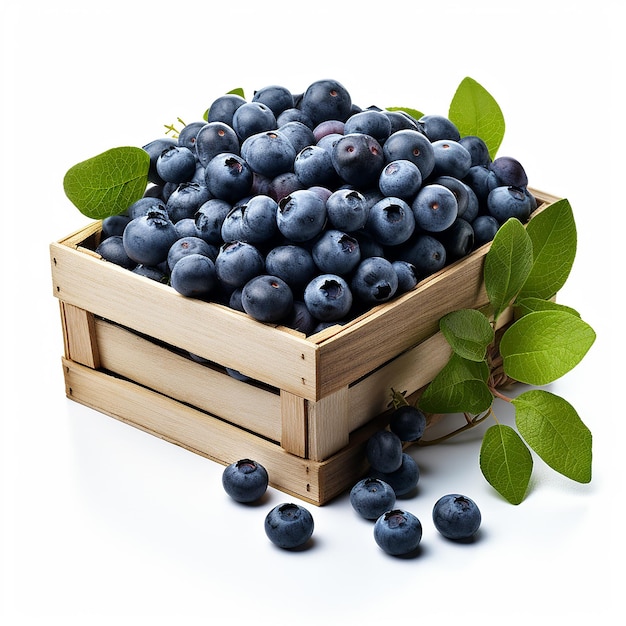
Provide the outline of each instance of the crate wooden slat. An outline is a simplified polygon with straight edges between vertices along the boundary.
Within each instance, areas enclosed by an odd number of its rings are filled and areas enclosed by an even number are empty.
[[[247,455],[266,465],[273,486],[320,506],[348,488],[365,469],[364,446],[368,436],[388,419],[391,386],[412,395],[429,383],[449,358],[450,348],[437,327],[442,314],[460,308],[483,308],[488,302],[482,283],[482,266],[489,244],[420,283],[414,290],[370,311],[343,326],[334,326],[309,337],[284,327],[261,323],[225,306],[183,297],[171,288],[104,261],[94,251],[100,236],[99,221],[50,245],[53,293],[59,300],[64,344],[63,364],[67,397],[226,465]],[[533,189],[541,210],[559,198]],[[244,382],[227,375],[227,367],[249,376],[254,382]]]

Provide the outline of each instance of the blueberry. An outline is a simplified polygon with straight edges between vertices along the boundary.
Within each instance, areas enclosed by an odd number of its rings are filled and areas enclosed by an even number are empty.
[[[326,208],[328,219],[332,226],[337,229],[346,232],[358,231],[365,226],[369,213],[369,209],[364,196],[360,192],[353,189],[345,188],[340,188],[333,192],[326,201]]]
[[[211,159],[219,154],[226,153],[231,153],[238,154],[240,151],[240,144],[239,139],[232,127],[225,123],[217,121],[213,121],[206,124],[199,130],[196,138],[195,147],[197,157],[199,162],[203,167],[207,166]]]
[[[159,210],[149,211],[147,215],[131,220],[125,229],[123,235],[123,244],[127,254],[135,263],[151,266],[156,266],[166,260],[170,248],[178,237],[175,227],[164,212]]]
[[[353,114],[346,120],[343,131],[344,134],[356,133],[360,133],[371,136],[382,145],[391,134],[391,121],[383,112],[370,109]]]
[[[458,178],[448,175],[443,175],[432,179],[428,182],[436,184],[440,184],[448,188],[454,194],[457,201],[458,213],[458,217],[463,217],[469,206],[471,190],[468,185]]]
[[[500,225],[497,219],[490,215],[479,215],[473,220],[472,225],[475,235],[474,239],[475,241],[474,245],[477,248],[493,240],[500,226]]]
[[[220,248],[215,263],[217,275],[220,281],[234,288],[243,287],[249,280],[263,273],[265,265],[263,256],[257,248],[251,244],[239,241],[232,241],[234,242],[224,243]]]
[[[398,160],[408,160],[414,163],[419,169],[424,181],[432,174],[435,164],[435,160],[433,146],[426,136],[417,130],[403,129],[391,134],[387,140],[383,145],[383,150],[386,161],[390,162]]]
[[[422,526],[420,520],[413,514],[407,511],[399,509],[393,509],[381,515],[376,521],[374,525],[374,537],[376,542],[381,549],[389,555],[398,556],[407,555],[414,552],[419,546],[422,536]]]
[[[266,534],[270,541],[277,546],[284,549],[293,549],[303,547],[310,539],[314,530],[314,521],[310,512],[302,506],[294,503],[285,503],[276,506],[267,514],[264,524]]]
[[[452,191],[440,184],[428,184],[420,189],[411,205],[417,226],[422,229],[429,232],[440,232],[450,227],[458,216],[458,204],[455,196]]]
[[[194,216],[189,218],[184,218],[180,220],[175,223],[175,227],[177,234],[179,238],[189,237],[193,237],[198,236],[198,231],[195,222]]]
[[[232,125],[241,142],[254,134],[277,129],[277,121],[275,116],[271,109],[261,102],[246,102],[240,106],[233,112]]]
[[[486,166],[476,165],[478,166],[472,166],[466,175],[463,180],[474,192],[481,207],[486,208],[487,197],[492,189],[498,186],[497,179],[495,173]]]
[[[176,139],[168,137],[164,137],[152,141],[145,145],[141,148],[148,153],[150,157],[148,180],[157,185],[161,185],[164,181],[158,173],[156,168],[156,164],[159,157],[166,149],[179,145]]]
[[[148,197],[143,197],[132,203],[128,208],[126,212],[130,219],[134,219],[138,217],[145,216],[150,211],[159,210],[163,212],[168,212],[164,201],[158,198]]]
[[[294,107],[294,97],[290,90],[285,87],[278,85],[268,85],[254,92],[252,99],[253,102],[260,102],[270,108],[276,118],[286,110]]]
[[[156,171],[163,181],[174,183],[179,183],[189,181],[194,175],[196,168],[196,162],[195,153],[183,146],[170,146],[161,153],[156,162]]]
[[[166,272],[161,269],[162,265],[156,267],[139,264],[134,267],[131,271],[136,274],[150,279],[163,284],[167,284],[169,281],[169,276]]]
[[[351,279],[350,287],[353,293],[360,301],[369,304],[376,304],[388,301],[396,294],[398,287],[398,276],[391,262],[387,259],[383,257],[368,257],[359,263]]]
[[[233,207],[224,219],[221,232],[224,242],[237,240],[244,241],[255,245],[264,243],[272,239],[278,231],[276,217],[278,206],[275,200],[266,195],[257,194]]]
[[[345,122],[352,113],[352,102],[350,94],[344,86],[336,80],[325,79],[312,82],[304,92],[299,103],[299,108],[313,123],[313,128],[323,121],[330,120],[337,120]]]
[[[459,142],[443,139],[432,143],[435,161],[435,166],[433,172],[434,176],[448,175],[460,179],[464,178],[468,173],[472,165],[471,156],[465,147],[463,147]]]
[[[278,127],[278,131],[290,141],[296,152],[296,154],[309,145],[314,145],[316,142],[313,132],[307,125],[299,121],[295,120],[283,124]]]
[[[294,244],[288,244],[273,247],[267,254],[265,261],[266,271],[281,278],[295,291],[301,292],[309,282],[317,274],[317,269],[311,253],[308,249]]]
[[[125,249],[122,235],[112,235],[101,241],[95,251],[98,254],[104,259],[127,269],[133,269],[137,264],[134,260],[130,258]]]
[[[236,501],[242,503],[250,503],[259,500],[266,492],[268,485],[269,478],[266,469],[259,463],[250,459],[243,459],[232,463],[225,468],[222,475],[222,485],[228,495]]]
[[[413,235],[416,225],[415,214],[410,205],[401,198],[393,197],[384,197],[373,205],[370,209],[365,227],[367,231],[371,235],[384,246],[392,246],[399,245],[407,241]]]
[[[421,129],[431,142],[442,140],[446,140],[459,141],[461,137],[458,129],[454,123],[448,118],[441,115],[432,114],[419,117],[418,123]]]
[[[178,145],[183,146],[189,149],[193,152],[195,152],[196,138],[200,129],[205,125],[205,121],[196,121],[185,125],[178,135]]]
[[[511,186],[500,186],[493,189],[489,194],[487,200],[487,204],[488,212],[502,224],[509,218],[515,218],[524,223],[528,220],[535,207],[534,197],[525,189]]]
[[[352,507],[363,519],[376,520],[385,512],[393,509],[396,501],[396,494],[390,485],[377,478],[368,477],[357,482],[352,488],[349,496]]]
[[[410,262],[415,268],[417,274],[420,279],[424,278],[440,270],[445,266],[447,261],[446,250],[443,244],[437,239],[431,235],[420,233],[410,240],[407,244],[402,246],[401,255],[401,259]]]
[[[184,182],[179,184],[169,197],[166,203],[167,212],[172,222],[176,223],[181,219],[193,217],[197,211],[199,207],[211,198],[211,194],[205,185],[194,182]]]
[[[293,304],[293,293],[285,281],[278,277],[270,275],[262,274],[251,279],[243,286],[241,297],[242,306],[246,313],[258,321],[271,323],[283,320],[291,311]]]
[[[330,153],[322,147],[317,145],[311,145],[304,148],[298,153],[293,161],[293,170],[303,187],[322,186],[334,186],[339,180],[337,172],[335,170]]]
[[[506,156],[502,156],[497,158],[489,164],[489,168],[495,175],[499,186],[509,186],[525,188],[528,184],[528,177],[521,163],[517,160],[511,157]]]
[[[386,473],[390,473],[399,469],[402,463],[402,454],[403,456],[402,442],[396,434],[386,429],[382,429],[377,431],[369,437],[366,446],[366,457],[368,462],[373,470]]]
[[[416,119],[406,112],[401,110],[395,111],[390,111],[386,110],[382,112],[389,118],[391,125],[391,134],[400,130],[404,130],[408,129],[415,130],[419,130],[418,124]]]
[[[187,297],[205,297],[211,294],[215,287],[217,282],[217,277],[214,262],[207,255],[196,253],[182,256],[175,264],[171,272],[170,281],[171,286],[179,293]]]
[[[317,320],[313,317],[303,301],[298,300],[294,300],[292,308],[289,314],[281,322],[284,326],[298,331],[306,335],[312,334],[317,323]]]
[[[250,167],[240,155],[233,153],[220,153],[211,159],[205,169],[206,186],[214,197],[233,203],[247,195],[252,187],[253,173]]]
[[[314,124],[310,117],[306,113],[295,107],[291,108],[288,108],[277,116],[277,123],[279,127],[291,122],[298,122],[303,124],[312,130],[314,126]]]
[[[435,527],[444,537],[454,540],[470,540],[477,532],[481,523],[481,514],[479,508],[473,500],[461,494],[448,494],[441,497],[434,505],[432,514]]]
[[[345,279],[338,275],[330,274],[320,274],[312,279],[304,289],[304,301],[311,314],[318,320],[324,322],[334,322],[340,320],[346,316],[352,307],[353,299],[352,293]]]
[[[390,472],[382,472],[372,469],[370,475],[383,481],[390,485],[394,491],[397,497],[405,496],[414,490],[419,482],[420,474],[418,465],[414,458],[406,453],[402,453],[402,461],[400,466],[397,470]]]
[[[280,174],[271,180],[267,190],[267,194],[278,202],[282,200],[294,192],[305,189],[294,172],[285,172],[287,173]]]
[[[241,154],[253,171],[266,177],[271,178],[283,173],[293,170],[296,152],[290,140],[277,129],[253,134],[246,139],[241,145]]]
[[[421,172],[418,167],[414,162],[404,159],[389,162],[383,169],[380,175],[378,183],[381,192],[386,196],[393,196],[401,198],[405,200],[412,200],[422,184],[422,177]]]
[[[115,215],[106,217],[102,221],[102,238],[105,239],[111,236],[121,236],[130,219],[129,215]]]
[[[426,427],[426,418],[423,412],[413,405],[401,405],[392,412],[389,424],[390,430],[396,434],[403,442],[414,442],[419,440],[422,436]]]
[[[324,200],[313,191],[306,189],[301,189],[293,192],[278,201],[277,223],[278,229],[285,237],[293,242],[303,242],[312,239],[321,233],[326,221],[326,209]]]
[[[344,276],[350,273],[360,263],[360,251],[358,241],[349,235],[341,231],[333,229],[326,229],[312,247],[312,256],[315,263],[320,272],[330,274],[336,274]]]
[[[408,292],[416,286],[418,282],[417,272],[415,266],[410,262],[403,260],[396,260],[392,262],[392,264],[398,278],[397,294]]]
[[[246,103],[246,99],[237,94],[224,94],[213,101],[210,105],[207,112],[207,119],[208,123],[216,121],[222,122],[232,127],[234,112],[241,106]]]
[[[465,219],[458,217],[448,229],[438,234],[438,237],[446,249],[447,260],[450,262],[464,257],[474,249],[474,232],[471,224]]]
[[[214,261],[217,255],[217,248],[208,243],[204,240],[196,236],[180,237],[170,248],[167,257],[167,265],[170,271],[172,270],[178,260],[185,256],[192,254],[202,254],[210,258]]]
[[[223,243],[221,231],[224,220],[232,208],[232,205],[224,200],[214,198],[209,200],[199,207],[194,217],[194,221],[196,226],[198,236],[205,240],[210,244],[219,245]]]
[[[358,133],[351,133],[338,139],[331,152],[332,161],[336,171],[343,181],[357,188],[362,187],[366,188],[376,184],[378,180],[385,161],[383,150],[379,142],[371,136]]]
[[[477,136],[470,135],[459,138],[459,143],[469,151],[471,158],[472,166],[479,165],[488,166],[491,162],[491,158],[488,147],[483,139]]]

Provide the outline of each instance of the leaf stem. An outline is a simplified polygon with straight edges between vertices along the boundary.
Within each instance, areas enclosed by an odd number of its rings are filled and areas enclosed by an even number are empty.
[[[465,414],[466,424],[446,434],[431,440],[419,440],[417,443],[418,446],[426,446],[435,445],[443,442],[482,423],[486,419],[493,414],[492,408],[490,406],[489,409],[482,414],[477,415],[472,418],[466,412]]]

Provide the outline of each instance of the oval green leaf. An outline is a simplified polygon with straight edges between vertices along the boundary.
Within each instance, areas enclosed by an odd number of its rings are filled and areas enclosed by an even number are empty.
[[[516,505],[522,502],[528,489],[533,466],[532,455],[524,442],[514,429],[509,426],[497,424],[487,429],[484,435],[480,451],[479,462],[482,473],[489,484],[509,502]]]
[[[577,482],[586,483],[591,482],[592,464],[592,433],[582,421],[573,406],[561,397],[543,390],[532,390],[521,394],[511,402],[516,408],[515,420],[519,432],[526,442],[552,469]]]
[[[440,321],[440,329],[455,353],[464,358],[473,361],[485,361],[487,347],[494,341],[494,330],[486,316],[478,310],[472,309],[461,309],[445,315]]]
[[[567,312],[580,318],[580,314],[574,309],[565,305],[549,300],[545,300],[540,298],[528,297],[526,298],[517,299],[515,303],[515,318],[517,319],[529,313],[537,311],[553,310]]]
[[[484,266],[484,276],[485,288],[490,302],[494,310],[495,320],[508,307],[526,281],[532,267],[533,259],[533,248],[531,240],[524,227],[519,220],[512,218],[503,223],[497,232],[485,257]]]
[[[493,97],[485,88],[472,78],[467,77],[462,80],[457,89],[450,104],[448,117],[458,128],[462,136],[471,135],[479,136],[487,145],[491,158],[494,159],[503,139],[505,130],[505,122],[501,108]]]
[[[520,292],[520,297],[535,297],[548,299],[555,295],[565,283],[570,273],[575,258],[577,246],[577,232],[571,205],[565,198],[548,206],[529,221],[526,229],[533,246],[533,263],[532,268]]]
[[[414,108],[406,107],[394,106],[396,107],[387,107],[386,110],[389,111],[401,111],[406,113],[412,117],[416,120],[419,120],[424,114],[420,111]]]
[[[142,197],[147,186],[150,157],[145,150],[135,147],[117,147],[109,150],[75,165],[68,170],[63,181],[65,194],[81,213],[92,219],[101,219],[122,213],[134,202]]]
[[[595,332],[588,324],[576,316],[564,311],[546,310],[529,313],[513,323],[503,335],[500,344],[500,352],[503,358],[503,367],[506,374],[517,381],[533,385],[544,385],[554,381],[568,372],[580,362],[595,341]]]
[[[422,410],[432,413],[452,413],[465,412],[477,414],[487,410],[493,402],[493,397],[486,383],[489,376],[489,370],[486,363],[467,360],[453,353],[447,363],[428,386],[420,398],[419,405]]]

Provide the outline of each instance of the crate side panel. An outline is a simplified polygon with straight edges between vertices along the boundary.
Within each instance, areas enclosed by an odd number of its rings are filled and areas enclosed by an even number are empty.
[[[270,439],[281,441],[281,429],[280,398],[278,394],[235,379],[227,374],[203,365],[143,338],[135,333],[98,318],[95,323],[102,367],[165,395],[199,408]]]
[[[53,294],[61,300],[222,365],[239,371],[254,379],[307,398],[316,399],[317,346],[304,338],[256,321],[243,314],[219,305],[181,296],[171,288],[107,262],[60,244],[51,244],[53,283]]]
[[[224,465],[246,457],[253,458],[266,467],[273,487],[314,504],[322,504],[319,486],[319,465],[286,452],[278,445],[162,395],[135,384],[80,365],[64,359],[63,363],[68,397],[73,400]]]
[[[60,301],[61,319],[64,337],[65,356],[77,362],[93,368],[98,368],[100,364],[99,351],[96,337],[94,317],[92,313]]]

